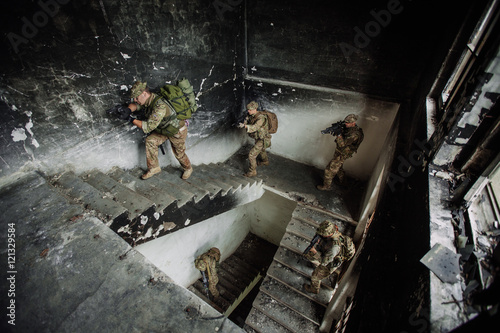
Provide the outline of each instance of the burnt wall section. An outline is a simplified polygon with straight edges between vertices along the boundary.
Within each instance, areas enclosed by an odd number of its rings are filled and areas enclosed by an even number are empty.
[[[285,80],[360,92],[379,96],[408,99],[417,86],[421,72],[425,69],[451,16],[441,14],[449,11],[452,4],[454,13],[463,13],[465,5],[450,1],[428,2],[405,0],[384,0],[370,1],[358,0],[341,2],[324,0],[311,2],[295,0],[285,2],[257,0],[249,0],[247,12],[248,28],[248,74],[252,76]]]
[[[152,89],[184,77],[188,78],[192,84],[200,107],[191,122],[188,147],[198,143],[229,125],[233,113],[240,108],[242,92],[241,81],[243,56],[242,47],[242,6],[235,6],[221,17],[211,2],[187,1],[85,1],[39,0],[12,4],[5,2],[1,4],[3,40],[5,47],[0,64],[0,86],[2,121],[0,135],[2,139],[0,177],[6,176],[20,170],[38,168],[54,171],[60,166],[51,162],[52,157],[67,155],[67,162],[80,166],[104,168],[108,161],[100,152],[109,149],[108,145],[120,152],[115,164],[130,168],[145,158],[142,149],[142,131],[129,128],[120,121],[108,116],[105,110],[113,105],[130,102],[129,89],[136,79],[146,80]],[[198,156],[201,161],[209,156]],[[81,153],[75,156],[75,149]]]

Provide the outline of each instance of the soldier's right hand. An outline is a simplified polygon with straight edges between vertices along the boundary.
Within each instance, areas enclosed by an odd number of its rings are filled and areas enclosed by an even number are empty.
[[[240,122],[238,125],[238,128],[244,128],[245,126],[245,124]]]

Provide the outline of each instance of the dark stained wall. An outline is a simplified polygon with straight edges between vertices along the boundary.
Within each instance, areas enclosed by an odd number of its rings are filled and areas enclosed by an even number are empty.
[[[77,164],[88,163],[88,168],[112,163],[108,154],[108,160],[100,160],[103,153],[122,150],[122,158],[136,163],[145,159],[139,148],[143,132],[124,127],[123,123],[108,116],[104,111],[113,105],[129,101],[129,89],[136,79],[146,80],[153,89],[186,76],[194,87],[200,107],[190,126],[191,146],[230,123],[228,119],[241,105],[241,84],[243,53],[241,4],[222,11],[211,2],[193,0],[185,1],[48,0],[1,2],[3,47],[0,64],[0,86],[2,123],[0,127],[1,147],[0,177],[25,168],[58,169],[51,159],[65,154]],[[81,151],[81,156],[74,156],[76,151]],[[123,142],[123,146],[117,146],[117,142]],[[100,152],[94,155],[91,150]]]
[[[448,1],[377,0],[373,1],[358,0],[346,1],[334,1],[324,0],[302,1],[298,0],[282,1],[248,0],[248,74],[254,76],[284,80],[359,92],[388,98],[409,99],[416,88],[422,72],[429,61],[449,22],[454,16],[444,14],[449,13],[452,7],[456,14],[464,4]]]

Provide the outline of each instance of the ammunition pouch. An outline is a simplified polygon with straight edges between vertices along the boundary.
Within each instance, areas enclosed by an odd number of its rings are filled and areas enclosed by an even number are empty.
[[[167,127],[163,128],[156,128],[155,131],[160,134],[165,135],[169,137],[171,137],[175,135],[179,132],[179,128],[176,127],[171,124],[168,124]]]

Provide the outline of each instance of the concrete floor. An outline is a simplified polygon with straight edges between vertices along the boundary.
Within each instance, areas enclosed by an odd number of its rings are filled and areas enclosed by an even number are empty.
[[[352,219],[357,221],[359,216],[360,206],[366,186],[366,182],[351,178],[346,175],[346,179],[341,186],[334,183],[332,191],[320,191],[316,189],[316,185],[321,184],[323,177],[323,170],[287,159],[274,154],[268,153],[270,164],[266,166],[259,166],[257,169],[257,177],[262,179],[268,190],[276,190],[276,192],[286,196],[291,199],[300,202],[304,202],[325,209]],[[244,173],[248,170],[248,152],[253,147],[248,145],[243,147],[229,159],[224,163]]]

